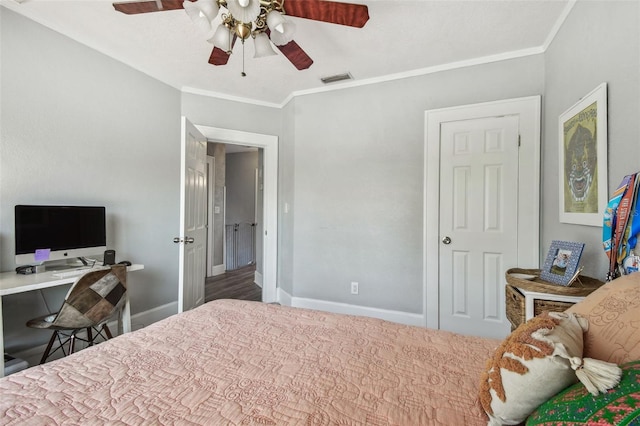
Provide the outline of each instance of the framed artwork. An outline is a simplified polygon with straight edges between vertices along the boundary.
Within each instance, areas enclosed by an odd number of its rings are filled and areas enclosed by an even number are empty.
[[[560,222],[593,226],[602,226],[603,212],[608,202],[607,175],[607,84],[603,83],[559,116],[559,218]]]
[[[540,278],[549,282],[565,286],[570,285],[577,275],[579,262],[584,248],[584,243],[560,241],[553,240],[540,273]]]

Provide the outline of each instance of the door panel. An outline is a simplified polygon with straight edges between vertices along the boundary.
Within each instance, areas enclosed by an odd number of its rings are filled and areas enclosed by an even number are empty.
[[[518,116],[504,116],[443,123],[441,128],[440,189],[440,238],[449,237],[450,243],[442,243],[440,247],[440,325],[442,329],[469,334],[503,337],[508,324],[504,311],[504,270],[517,264],[517,243],[518,227],[517,216],[518,194],[517,190],[518,168]]]
[[[179,312],[191,309],[204,303],[204,289],[206,266],[207,222],[207,211],[206,138],[198,131],[196,127],[183,117],[182,160],[181,199],[179,251],[180,262],[178,308]]]

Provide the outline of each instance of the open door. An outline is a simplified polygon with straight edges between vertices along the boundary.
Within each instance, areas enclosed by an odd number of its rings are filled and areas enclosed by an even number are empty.
[[[206,163],[207,141],[197,128],[184,117],[182,117],[181,164],[180,215],[180,236],[175,238],[174,242],[180,244],[179,253],[179,281],[178,312],[190,310],[204,303],[204,292],[206,265],[207,227],[207,170]]]

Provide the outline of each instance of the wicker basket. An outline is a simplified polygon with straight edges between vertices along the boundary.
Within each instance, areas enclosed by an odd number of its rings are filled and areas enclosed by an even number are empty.
[[[571,286],[562,286],[539,279],[539,269],[526,269],[514,268],[508,270],[505,275],[508,284],[505,289],[506,305],[506,314],[507,318],[512,325],[513,330],[526,321],[525,310],[525,300],[524,295],[520,293],[519,289],[537,292],[573,296],[586,296],[605,283],[594,278],[583,276],[579,277],[581,283],[577,283]],[[534,299],[534,317],[545,311],[552,312],[562,312],[569,308],[574,303],[539,299]],[[535,278],[528,280],[511,275],[518,274],[534,275]]]
[[[525,321],[525,303],[524,296],[518,292],[516,288],[508,284],[505,289],[506,303],[506,316],[512,327],[511,326],[512,331]]]
[[[512,325],[511,329],[513,330],[526,321],[525,306],[525,297],[519,292],[517,288],[507,284],[505,291],[506,299],[506,315],[508,320]],[[555,301],[540,299],[535,299],[533,303],[534,307],[534,317],[546,311],[549,312],[563,312],[575,303],[567,302]]]
[[[589,294],[599,287],[605,283],[589,276],[580,275],[576,281],[570,286],[564,286],[548,282],[539,278],[540,273],[540,269],[527,269],[513,268],[506,271],[505,276],[507,283],[515,287],[521,288],[525,290],[546,293],[566,295],[577,296],[585,296]],[[528,280],[516,277],[512,274],[523,274],[536,276],[534,279]]]

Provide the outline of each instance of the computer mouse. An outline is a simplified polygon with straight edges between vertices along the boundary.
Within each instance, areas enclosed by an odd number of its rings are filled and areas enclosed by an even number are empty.
[[[124,260],[117,263],[123,265],[127,266],[131,266],[132,263],[130,261]]]

